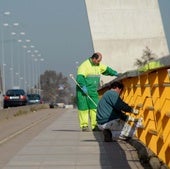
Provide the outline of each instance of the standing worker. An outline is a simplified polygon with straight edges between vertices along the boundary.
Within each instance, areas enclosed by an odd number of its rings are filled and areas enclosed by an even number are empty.
[[[80,127],[83,131],[90,131],[88,126],[89,122],[89,115],[90,117],[91,128],[94,132],[98,129],[96,119],[96,112],[97,106],[99,99],[98,92],[97,92],[100,82],[100,74],[104,75],[108,76],[108,75],[112,76],[116,76],[118,75],[117,71],[114,70],[107,66],[100,63],[102,59],[102,54],[98,52],[96,53],[95,53],[89,58],[82,63],[78,68],[78,70],[76,80],[79,85],[77,85],[76,92],[78,111],[78,112]]]

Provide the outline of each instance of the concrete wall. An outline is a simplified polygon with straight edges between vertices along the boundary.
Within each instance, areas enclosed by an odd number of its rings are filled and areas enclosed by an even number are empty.
[[[103,63],[107,64],[119,72],[124,72],[135,69],[134,64],[137,58],[141,58],[144,49],[147,47],[160,58],[169,54],[167,43],[164,31],[161,17],[158,2],[158,0],[85,0],[86,7],[88,16],[91,33],[94,49],[94,51],[100,51],[103,55]],[[102,81],[105,83],[113,79],[113,77],[110,78],[102,77]]]

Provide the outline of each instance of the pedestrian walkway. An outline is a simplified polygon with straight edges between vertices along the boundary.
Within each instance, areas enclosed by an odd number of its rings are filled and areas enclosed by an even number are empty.
[[[77,119],[77,109],[65,109],[65,112],[50,125],[46,128],[38,135],[33,139],[11,159],[7,165],[2,169],[114,169],[143,169],[140,163],[135,149],[131,145],[124,141],[113,142],[109,143],[103,142],[103,137],[102,132],[84,132],[80,131]]]

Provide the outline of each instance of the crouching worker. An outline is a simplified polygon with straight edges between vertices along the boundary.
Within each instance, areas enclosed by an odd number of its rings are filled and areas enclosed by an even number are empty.
[[[133,136],[135,131],[136,127],[132,127],[126,122],[131,121],[137,123],[138,119],[135,118],[131,116],[126,115],[124,112],[128,112],[137,115],[139,111],[138,110],[131,107],[121,99],[120,94],[124,87],[122,83],[120,82],[113,82],[111,85],[110,90],[106,91],[100,100],[97,107],[97,120],[98,128],[103,131],[104,137],[104,141],[106,142],[110,142],[116,139],[125,139]]]

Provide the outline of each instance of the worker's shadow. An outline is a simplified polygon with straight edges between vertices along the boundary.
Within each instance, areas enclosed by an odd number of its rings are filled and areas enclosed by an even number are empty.
[[[93,136],[94,135],[96,140],[98,143],[100,150],[100,158],[101,168],[104,169],[105,169],[107,165],[108,168],[112,168],[119,169],[117,168],[131,169],[129,163],[133,163],[132,162],[131,158],[128,157],[129,154],[133,154],[132,153],[127,151],[134,151],[135,151],[134,149],[130,149],[126,148],[126,143],[125,141],[121,141],[105,142],[103,141],[104,139],[102,131],[96,131],[98,132],[93,132]],[[128,152],[128,156],[127,153],[127,152]],[[136,161],[135,159],[134,162]]]

